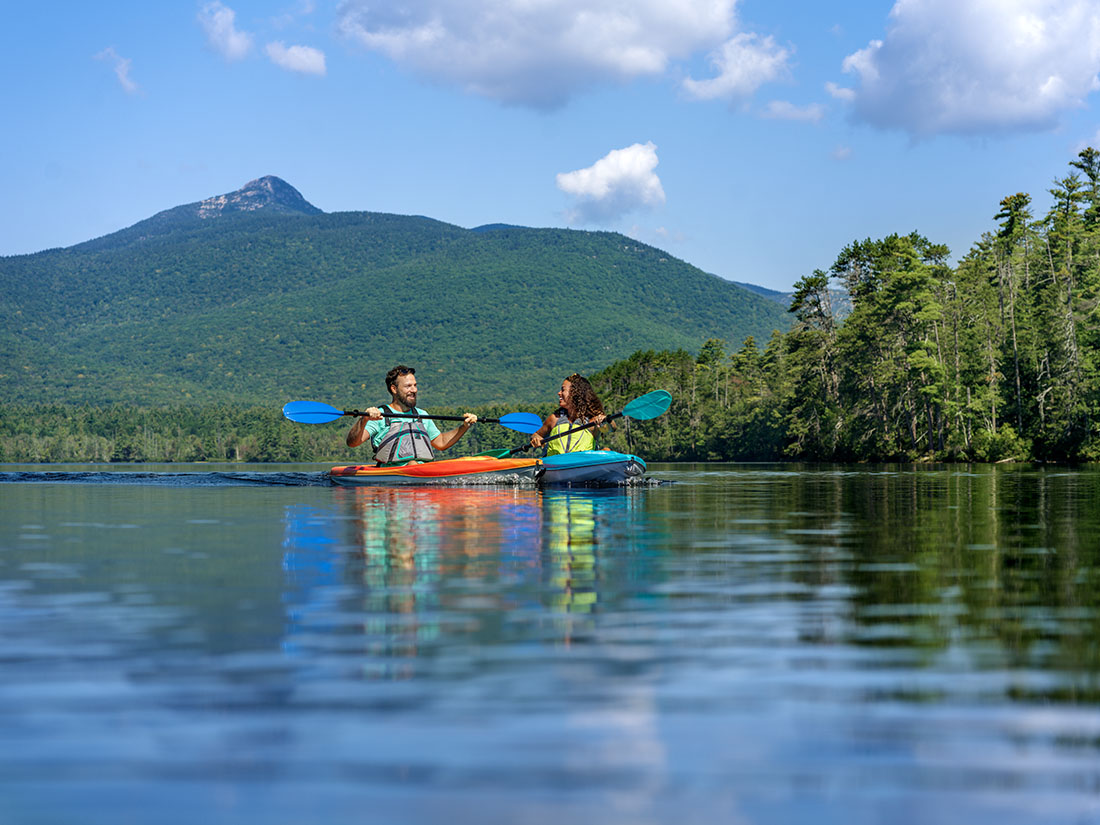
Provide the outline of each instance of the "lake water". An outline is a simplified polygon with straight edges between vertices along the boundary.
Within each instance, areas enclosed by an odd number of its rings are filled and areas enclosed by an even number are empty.
[[[523,486],[350,490],[327,486],[319,467],[0,467],[0,821],[7,823],[555,823],[981,823],[1100,823],[1100,471],[1016,467],[823,467],[730,465],[651,465],[664,484],[607,491],[543,491]]]

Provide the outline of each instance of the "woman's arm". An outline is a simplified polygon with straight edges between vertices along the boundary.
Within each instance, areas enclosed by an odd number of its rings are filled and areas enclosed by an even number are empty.
[[[531,445],[537,449],[542,447],[545,439],[557,424],[559,420],[559,413],[551,413],[544,421],[542,425],[531,437],[530,441]]]

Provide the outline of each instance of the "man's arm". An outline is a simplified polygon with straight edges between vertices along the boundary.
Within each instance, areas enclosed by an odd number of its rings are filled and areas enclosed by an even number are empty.
[[[369,439],[370,435],[366,428],[368,420],[379,420],[383,417],[380,408],[374,407],[366,409],[366,415],[362,416],[357,416],[355,422],[347,434],[346,441],[347,446],[353,448],[359,446]]]
[[[443,451],[447,450],[462,437],[477,420],[477,415],[470,413],[463,413],[464,422],[456,428],[442,433],[434,438],[431,443],[436,450]]]

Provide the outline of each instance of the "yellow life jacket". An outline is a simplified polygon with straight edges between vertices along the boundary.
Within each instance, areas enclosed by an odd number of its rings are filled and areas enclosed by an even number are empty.
[[[591,450],[595,449],[594,427],[589,429],[579,430],[563,437],[547,441],[547,455],[552,455],[565,453]],[[565,413],[559,413],[560,420],[551,431],[548,437],[549,438],[589,422],[584,417],[570,423]]]

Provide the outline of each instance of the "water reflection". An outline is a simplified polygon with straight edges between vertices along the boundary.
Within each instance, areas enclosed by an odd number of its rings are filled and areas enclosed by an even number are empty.
[[[419,656],[438,656],[440,637],[446,633],[472,634],[478,639],[490,639],[497,618],[510,608],[514,599],[501,584],[522,576],[525,570],[537,566],[539,538],[538,492],[532,488],[510,487],[483,488],[352,488],[336,491],[345,514],[345,546],[350,557],[347,567],[348,581],[358,586],[356,610],[361,611],[365,661],[363,672],[368,678],[409,678],[416,672],[411,660]]]
[[[546,495],[544,510],[547,527],[546,579],[550,586],[550,606],[563,612],[590,613],[598,602],[597,577],[597,561],[598,545],[594,499],[584,495],[556,494],[552,492]],[[566,641],[571,640],[571,629],[566,631]]]
[[[701,821],[881,822],[883,809],[914,811],[913,822],[1097,822],[1100,775],[1100,472],[1021,468],[728,466],[652,468],[677,483],[639,490],[245,488],[182,490],[123,485],[7,484],[0,514],[0,740],[0,794],[17,821],[82,821],[85,810],[103,811],[102,821],[136,820],[154,804],[169,820],[362,822],[362,812],[384,809],[386,821],[549,821],[562,815],[618,823]]]
[[[844,644],[879,652],[879,661],[931,669],[942,667],[987,672],[1009,669],[1017,678],[998,682],[994,691],[1046,701],[1100,702],[1100,472],[1018,467],[868,467],[804,468],[780,465],[697,469],[672,490],[668,510],[694,513],[693,524],[677,522],[686,540],[698,548],[698,561],[741,547],[728,560],[750,563],[757,587],[770,580],[776,592],[818,607],[804,610],[799,637],[812,644]],[[922,691],[899,688],[898,698],[922,698]],[[940,683],[935,690],[955,690]]]
[[[570,644],[591,634],[591,622],[586,620],[608,596],[600,587],[619,588],[623,561],[630,559],[634,541],[633,511],[638,493],[622,490],[548,491],[518,486],[487,488],[342,488],[334,491],[339,518],[294,506],[286,508],[284,566],[287,575],[288,649],[318,641],[317,631],[358,636],[358,643],[344,637],[340,649],[355,649],[364,656],[362,674],[369,678],[412,678],[415,658],[448,656],[457,636],[482,646],[505,643],[532,631],[542,642]],[[613,547],[619,572],[612,581],[601,581],[601,547]],[[451,636],[445,651],[440,639]]]
[[[662,610],[666,629],[699,608],[721,613],[758,606],[777,616],[788,610],[800,643],[881,651],[881,661],[918,668],[1014,669],[1020,674],[1055,669],[1059,679],[1020,679],[1000,689],[1049,701],[1096,701],[1100,656],[1100,473],[987,468],[978,473],[952,468],[803,469],[780,467],[687,471],[675,485],[645,490],[542,491],[527,487],[473,488],[354,488],[333,490],[335,512],[313,516],[287,509],[286,573],[302,593],[291,612],[292,641],[305,624],[328,635],[323,644],[357,651],[367,678],[413,678],[419,658],[434,661],[426,673],[457,672],[456,642],[482,650],[519,641],[566,646],[597,641],[607,629],[596,617],[629,614],[636,627],[647,626],[649,615]],[[784,645],[780,621],[759,628],[760,638]],[[312,587],[307,587],[301,559],[312,558]],[[920,698],[899,685],[894,696]],[[691,634],[679,643],[691,648]]]

